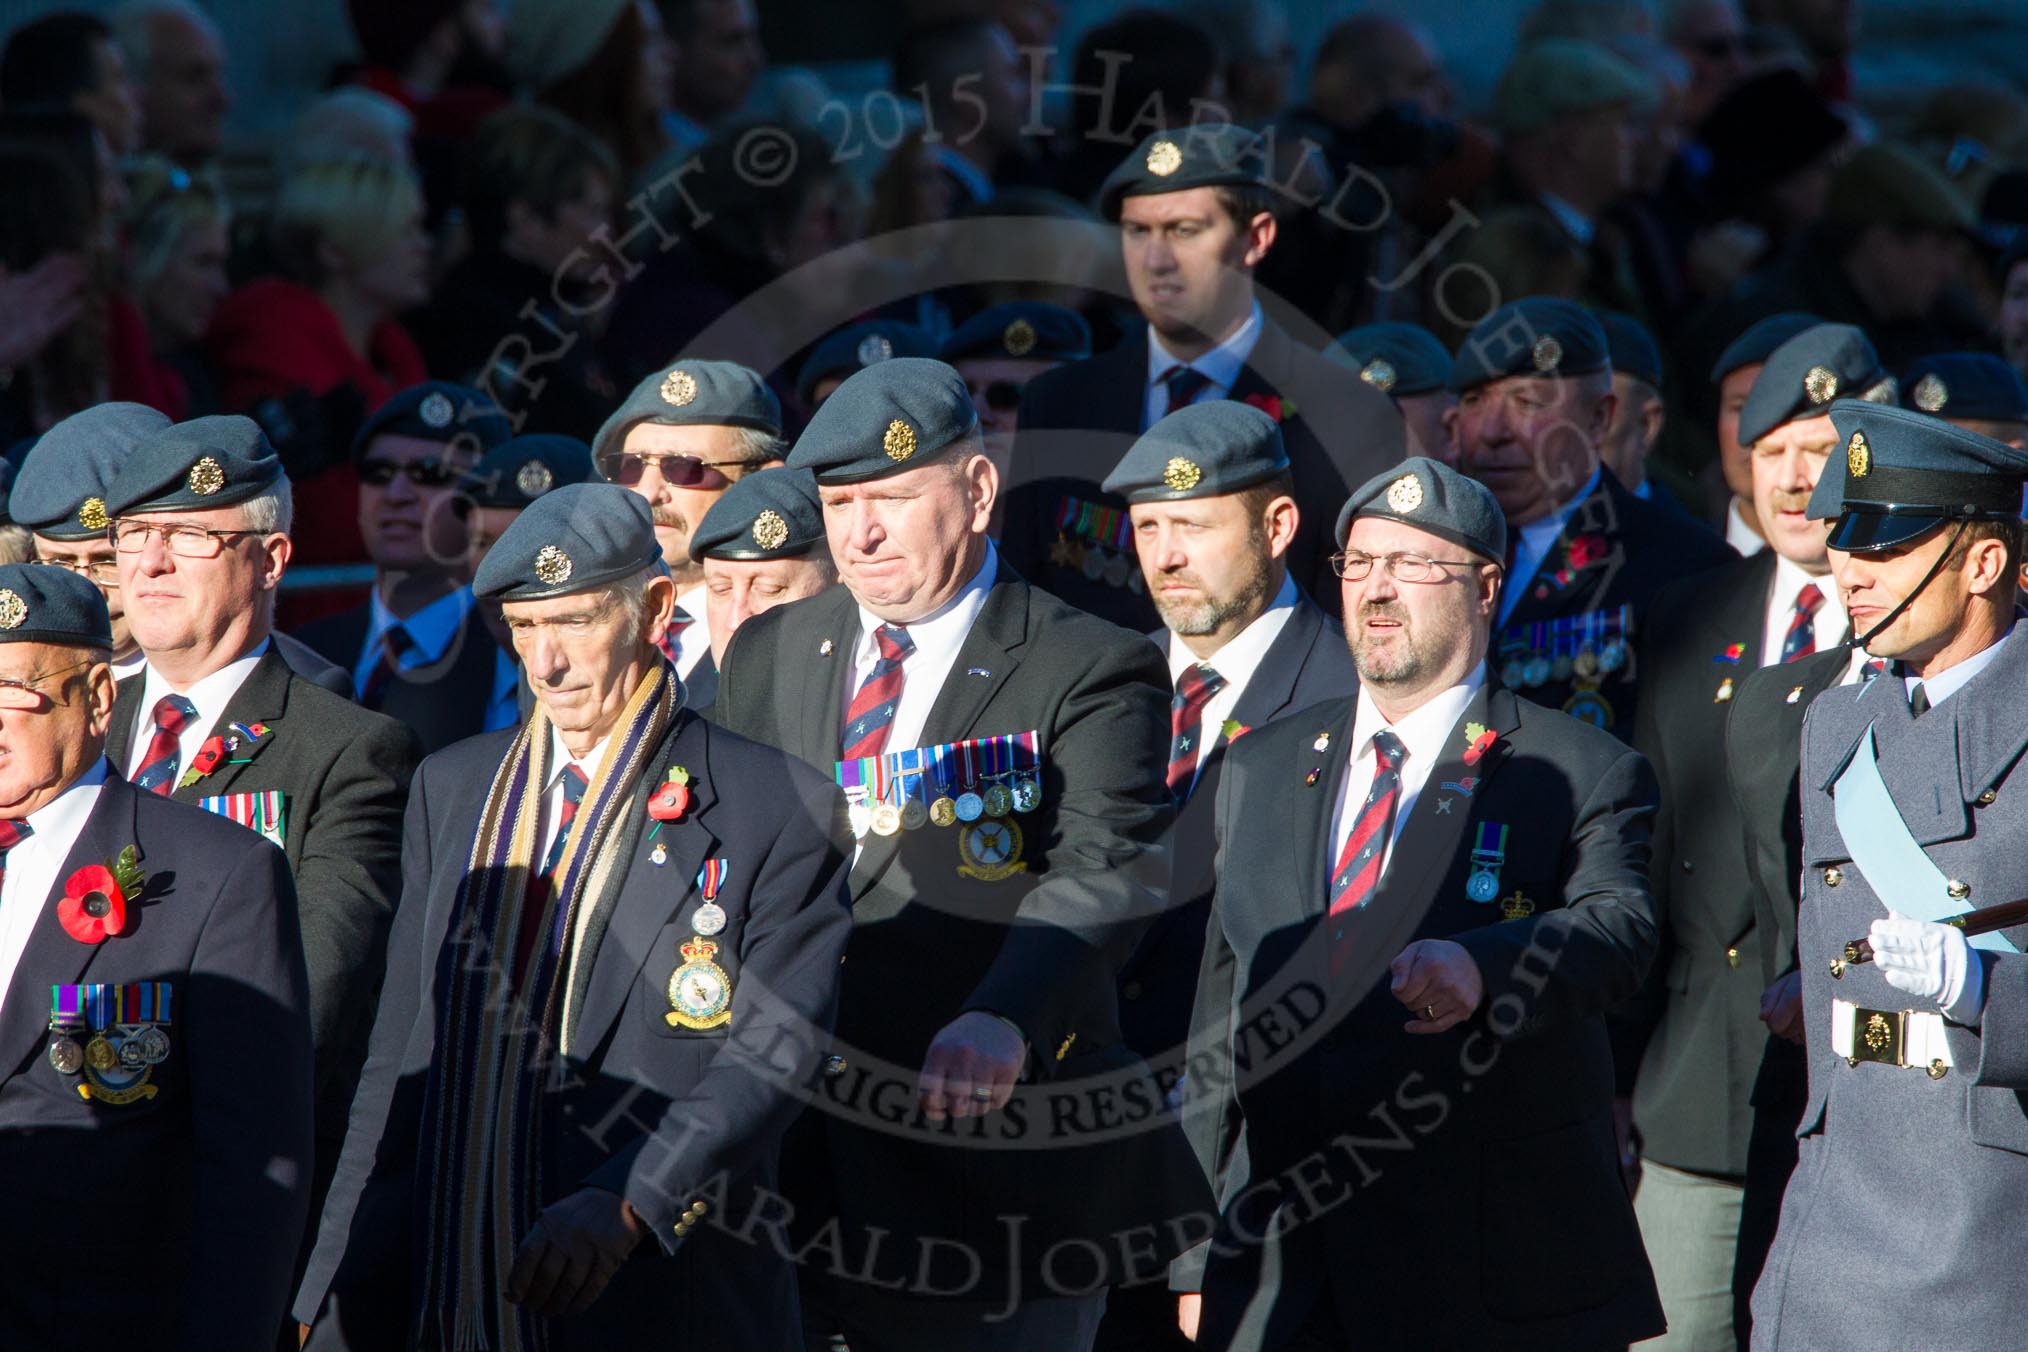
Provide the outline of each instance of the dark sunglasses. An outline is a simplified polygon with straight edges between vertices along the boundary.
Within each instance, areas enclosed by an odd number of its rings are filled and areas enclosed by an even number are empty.
[[[383,459],[364,459],[357,465],[357,475],[361,483],[378,487],[387,486],[396,476],[405,476],[417,487],[443,487],[462,475],[462,468],[434,456],[406,462]]]
[[[743,460],[704,461],[693,455],[614,452],[601,457],[598,468],[608,481],[630,487],[639,484],[650,464],[656,467],[665,483],[675,488],[717,489],[727,487],[733,481],[719,471],[723,468],[747,465]]]
[[[988,407],[1000,413],[1012,412],[1019,408],[1025,389],[1025,384],[999,378],[989,383],[983,392]]]

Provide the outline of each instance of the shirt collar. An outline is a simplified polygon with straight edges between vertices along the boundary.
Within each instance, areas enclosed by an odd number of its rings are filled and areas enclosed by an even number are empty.
[[[1905,690],[1911,694],[1916,685],[1920,684],[1927,694],[1932,707],[1936,706],[1965,686],[1991,664],[2014,631],[2014,626],[2010,625],[2008,631],[1988,647],[1932,677],[1922,679],[1904,673]]]
[[[1298,599],[1298,593],[1292,578],[1285,575],[1281,586],[1267,608],[1209,658],[1200,659],[1172,632],[1169,644],[1169,666],[1172,688],[1185,670],[1204,661],[1226,679],[1228,687],[1244,687],[1286,624]]]
[[[424,665],[435,662],[447,649],[475,603],[473,595],[467,586],[436,599],[405,618],[395,616],[385,605],[376,589],[371,596],[367,646],[376,651],[382,635],[397,623],[401,624]]]
[[[1366,751],[1375,732],[1386,727],[1401,740],[1410,759],[1418,759],[1425,770],[1436,762],[1453,727],[1484,683],[1484,664],[1480,664],[1461,682],[1448,688],[1390,725],[1373,703],[1367,687],[1362,683],[1358,692],[1353,734],[1347,757],[1355,761]]]
[[[1792,610],[1797,595],[1805,585],[1814,584],[1824,599],[1818,615],[1842,616],[1844,612],[1842,597],[1830,574],[1811,575],[1797,564],[1776,552],[1775,574],[1770,606],[1779,613],[1786,614]]]
[[[1724,541],[1743,557],[1751,555],[1767,547],[1766,543],[1748,523],[1742,500],[1735,497],[1731,501],[1727,514]]]
[[[1600,482],[1601,468],[1595,467],[1590,476],[1575,494],[1550,513],[1520,527],[1521,535],[1532,544],[1540,543],[1541,552],[1546,553],[1547,543],[1561,535],[1568,521],[1578,506],[1596,490]]]
[[[1206,353],[1188,363],[1168,350],[1151,324],[1147,328],[1148,345],[1148,385],[1161,384],[1165,374],[1176,365],[1188,365],[1229,392],[1234,387],[1263,329],[1264,319],[1260,305],[1256,299],[1246,321],[1230,336]]]
[[[1543,192],[1539,195],[1541,203],[1559,225],[1581,245],[1590,245],[1594,236],[1596,227],[1593,221],[1568,202],[1551,193]]]
[[[572,756],[555,724],[550,723],[552,771],[547,788],[554,786],[573,762],[579,765],[588,780],[596,778],[606,750],[610,743],[610,736],[601,740],[581,758]]]
[[[143,690],[142,717],[146,721],[159,699],[172,693],[179,693],[195,706],[200,724],[207,727],[213,724],[254,667],[270,648],[272,640],[264,638],[246,654],[194,682],[185,690],[176,692],[151,665],[147,669]]]
[[[102,754],[92,765],[53,799],[25,818],[32,832],[31,840],[40,838],[50,841],[74,841],[95,803],[109,772],[108,761]]]
[[[904,625],[918,650],[927,645],[943,645],[947,639],[955,639],[947,645],[953,652],[981,610],[998,572],[997,549],[988,538],[984,558],[980,568],[957,596],[930,615]],[[876,646],[875,631],[888,622],[860,605],[861,635],[857,660],[863,662]]]

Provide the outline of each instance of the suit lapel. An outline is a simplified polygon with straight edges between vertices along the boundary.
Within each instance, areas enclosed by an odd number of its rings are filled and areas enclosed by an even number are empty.
[[[849,592],[840,586],[827,592],[830,613],[819,612],[818,641],[813,651],[805,653],[777,653],[777,660],[802,663],[801,696],[797,712],[798,734],[795,743],[806,761],[821,766],[838,760],[846,687],[852,677],[854,654],[858,640],[858,609]]]
[[[693,714],[683,713],[677,733],[644,772],[644,788],[662,783],[669,766],[688,756],[694,805],[681,822],[663,823],[652,844],[647,840],[652,828],[644,809],[630,812],[606,847],[625,867],[624,880],[588,918],[580,945],[587,951],[579,960],[586,973],[583,998],[568,1044],[576,1052],[597,1044],[620,1011],[661,930],[692,889],[701,865],[718,840],[705,820],[717,801],[706,736],[693,737],[689,748],[678,748],[690,726],[702,727]],[[656,865],[650,854],[657,844],[666,849],[666,862]],[[645,804],[646,792],[636,795]]]
[[[255,665],[206,735],[238,738],[240,745],[230,748],[213,772],[190,784],[179,781],[171,795],[175,800],[195,804],[202,798],[225,794],[244,768],[273,742],[273,731],[250,741],[229,729],[233,723],[278,725],[286,710],[290,670],[272,646]]]
[[[1319,737],[1329,736],[1325,747],[1313,750],[1312,772],[1322,771],[1311,784],[1306,774],[1297,792],[1303,796],[1304,807],[1286,814],[1290,836],[1289,847],[1297,864],[1300,911],[1306,915],[1321,916],[1327,908],[1328,862],[1332,829],[1345,778],[1349,774],[1353,733],[1359,703],[1355,697],[1347,705],[1336,727],[1319,728]]]
[[[1503,631],[1548,619],[1591,610],[1615,570],[1612,563],[1621,556],[1624,513],[1612,493],[1617,481],[1601,466],[1597,483],[1570,513],[1558,535],[1527,582],[1527,589],[1501,626]],[[1584,548],[1595,552],[1596,557],[1580,560],[1570,557],[1574,545],[1581,537],[1588,541]]]
[[[127,845],[138,845],[134,822],[135,790],[119,776],[109,773],[97,800],[55,878],[17,964],[0,1019],[0,1068],[10,1079],[37,1048],[48,1025],[50,985],[79,983],[95,957],[109,946],[134,941],[134,929],[147,923],[140,899],[130,897],[126,934],[94,945],[74,940],[63,928],[57,916],[57,901],[63,896],[65,880],[80,867],[111,862]],[[155,890],[144,888],[143,897]]]
[[[1323,613],[1300,592],[1291,613],[1278,636],[1266,651],[1234,706],[1232,720],[1249,730],[1273,721],[1291,701],[1309,656],[1323,626]]]
[[[133,735],[145,684],[145,667],[118,683],[105,753],[114,774],[124,779],[133,744]]]
[[[1150,352],[1144,328],[1137,328],[1110,352],[1093,360],[1093,375],[1099,378],[1091,384],[1102,414],[1092,424],[1098,428],[1115,427],[1131,435],[1139,434],[1145,413],[1148,385],[1154,374],[1148,369]]]

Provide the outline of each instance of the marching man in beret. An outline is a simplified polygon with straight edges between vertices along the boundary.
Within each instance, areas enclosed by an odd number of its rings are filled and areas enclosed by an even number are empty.
[[[836,584],[838,574],[830,556],[815,479],[808,471],[777,468],[750,475],[733,484],[707,513],[690,539],[690,554],[703,571],[714,664],[721,662],[735,632],[747,619],[777,606],[812,596]],[[688,703],[701,708],[694,690]]]
[[[280,1328],[311,1186],[313,1069],[310,998],[288,861],[256,832],[129,784],[102,754],[114,708],[109,612],[98,589],[82,575],[41,565],[0,566],[0,973],[0,1258],[9,1277],[0,1299],[0,1346],[55,1352],[105,1348],[110,1338],[181,1352],[271,1352]]]
[[[1217,1182],[1221,1222],[1209,1241],[1173,1265],[1183,1324],[1204,1348],[1506,1347],[1609,1348],[1662,1332],[1663,1319],[1616,1162],[1604,1007],[1632,991],[1655,951],[1655,923],[1645,877],[1656,788],[1644,760],[1605,734],[1518,698],[1486,673],[1507,529],[1491,492],[1436,461],[1411,459],[1357,489],[1336,519],[1344,608],[1360,691],[1257,730],[1227,748],[1216,816],[1217,883],[1199,988],[1184,1114],[1202,1163]]]
[[[645,499],[609,484],[577,484],[540,496],[502,536],[473,580],[483,601],[501,606],[537,704],[522,727],[469,740],[422,763],[414,781],[403,857],[404,885],[372,1046],[341,1163],[296,1307],[312,1348],[451,1347],[589,1349],[644,1346],[690,1328],[701,1345],[786,1352],[802,1346],[794,1271],[751,1219],[776,1191],[775,1154],[828,1030],[850,918],[843,891],[847,852],[836,788],[786,756],[711,727],[682,706],[682,686],[657,646],[674,601]]]

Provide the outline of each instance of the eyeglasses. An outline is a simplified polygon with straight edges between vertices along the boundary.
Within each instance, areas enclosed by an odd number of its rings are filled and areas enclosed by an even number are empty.
[[[50,558],[38,558],[31,561],[39,565],[60,568],[82,575],[97,583],[117,582],[117,564],[112,560],[103,559],[83,560],[73,560]]]
[[[369,458],[359,462],[356,473],[361,483],[377,487],[387,486],[396,476],[402,476],[418,487],[443,487],[463,474],[463,467],[435,456],[403,461]]]
[[[1019,408],[1025,389],[1025,384],[1000,378],[987,384],[983,392],[988,407],[997,412],[1005,413],[1014,411]]]
[[[92,665],[100,659],[88,658],[67,667],[25,678],[0,677],[0,708],[24,710],[40,709],[45,701],[56,702],[41,687],[46,683]]]
[[[610,452],[599,459],[599,470],[608,481],[630,487],[638,484],[648,468],[654,467],[666,484],[676,488],[717,489],[729,486],[733,478],[718,472],[725,468],[749,466],[750,462],[738,459],[705,461],[693,455],[626,452]]]
[[[1477,567],[1477,561],[1441,560],[1411,553],[1397,552],[1380,556],[1349,551],[1331,556],[1330,563],[1337,576],[1348,581],[1360,581],[1368,578],[1377,563],[1384,565],[1387,575],[1395,581],[1414,584],[1446,581],[1449,577],[1445,568]]]
[[[261,533],[245,529],[218,530],[180,523],[161,524],[134,520],[115,522],[108,531],[117,552],[124,554],[138,554],[144,551],[152,537],[159,537],[170,552],[179,557],[196,559],[218,557],[227,538]]]

